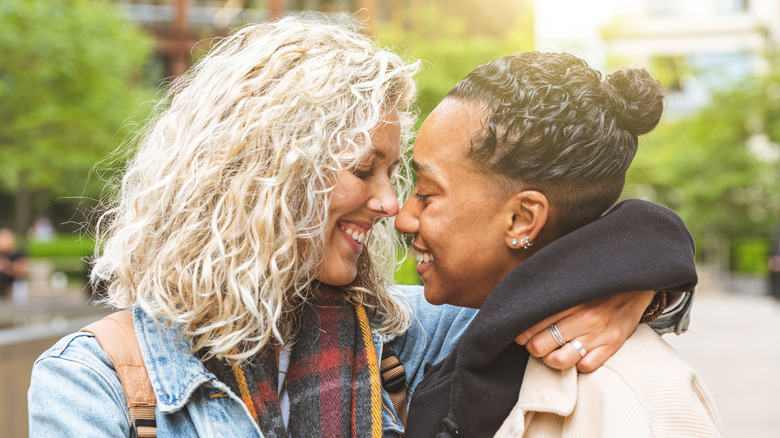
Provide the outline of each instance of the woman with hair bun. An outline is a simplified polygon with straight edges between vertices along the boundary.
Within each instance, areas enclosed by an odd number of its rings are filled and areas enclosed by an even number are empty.
[[[638,136],[653,130],[663,113],[663,87],[643,69],[623,69],[605,78],[582,60],[570,54],[532,52],[501,58],[478,67],[457,84],[423,124],[416,139],[412,163],[417,175],[417,187],[396,218],[396,229],[413,235],[427,301],[481,308],[449,357],[429,370],[412,395],[406,437],[638,437],[663,436],[716,437],[721,429],[716,407],[700,376],[677,353],[643,323],[609,361],[591,373],[579,373],[574,367],[561,371],[547,366],[594,353],[602,348],[589,337],[571,332],[548,316],[572,306],[627,290],[655,290],[654,307],[642,319],[652,320],[666,304],[670,294],[691,291],[697,282],[693,239],[681,219],[665,207],[635,199],[616,204],[638,145]],[[535,339],[521,336],[527,350],[513,342],[516,333],[530,329],[546,336]],[[543,360],[535,356],[551,344],[557,349]]]
[[[275,22],[249,26],[223,40],[173,85],[140,136],[137,148],[124,173],[117,202],[102,219],[92,281],[107,285],[108,303],[131,311],[132,323],[156,401],[154,416],[158,436],[399,437],[404,429],[378,373],[384,346],[392,345],[405,366],[410,389],[422,378],[424,365],[444,359],[476,312],[471,309],[426,304],[418,287],[392,288],[396,235],[389,220],[400,209],[393,185],[403,192],[407,185],[400,168],[413,116],[416,63],[409,64],[354,29],[320,20],[289,17]],[[65,337],[35,361],[29,395],[30,436],[128,436],[130,415],[116,370],[92,333],[80,332]],[[599,332],[593,339],[617,349],[633,328],[651,298],[641,292],[615,301],[600,301],[564,318],[573,333]],[[591,315],[611,315],[616,307],[628,309],[618,320]]]

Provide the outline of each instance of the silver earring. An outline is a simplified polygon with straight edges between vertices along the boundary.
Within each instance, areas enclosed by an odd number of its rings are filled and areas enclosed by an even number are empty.
[[[533,242],[531,242],[529,237],[526,237],[524,240],[523,244],[522,242],[523,249],[527,249],[531,247],[533,244]]]
[[[513,238],[511,242],[511,243],[513,247],[517,247],[519,243],[519,241],[515,238]]]

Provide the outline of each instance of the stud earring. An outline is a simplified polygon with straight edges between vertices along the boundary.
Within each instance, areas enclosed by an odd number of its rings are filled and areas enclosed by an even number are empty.
[[[511,242],[511,243],[513,247],[517,247],[519,243],[519,241],[515,238],[513,238]]]
[[[533,244],[532,240],[531,242],[529,237],[524,238],[524,242],[522,244],[523,249],[527,249],[534,245]]]

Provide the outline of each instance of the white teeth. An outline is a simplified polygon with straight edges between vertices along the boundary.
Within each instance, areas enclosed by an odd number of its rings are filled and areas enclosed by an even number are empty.
[[[434,258],[432,254],[430,253],[425,253],[415,252],[416,260],[420,263],[428,263],[433,262]]]
[[[346,227],[340,225],[339,228],[347,234],[351,236],[354,240],[360,244],[363,244],[367,239],[367,238],[366,234],[361,232],[357,230],[349,230],[345,228]]]

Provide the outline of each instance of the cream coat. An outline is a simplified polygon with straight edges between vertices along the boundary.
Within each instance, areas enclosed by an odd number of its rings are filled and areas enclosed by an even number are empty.
[[[587,374],[580,374],[573,368],[563,371],[551,369],[540,360],[532,356],[527,366],[518,402],[497,433],[496,437],[591,437],[612,438],[641,437],[721,437],[722,427],[714,401],[701,377],[676,351],[645,325],[640,325],[620,350],[597,371]]]

